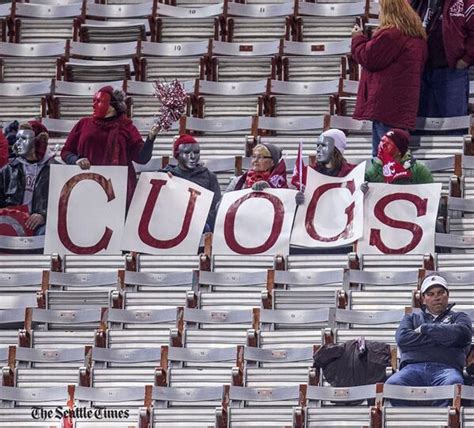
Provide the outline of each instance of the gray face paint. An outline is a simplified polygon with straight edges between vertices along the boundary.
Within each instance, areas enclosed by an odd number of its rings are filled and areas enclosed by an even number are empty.
[[[324,163],[328,163],[332,158],[334,153],[335,141],[332,137],[320,135],[316,148],[316,158],[317,162]]]
[[[192,144],[183,144],[179,146],[178,159],[178,164],[184,169],[192,170],[199,166],[200,154],[200,147],[198,143]]]
[[[33,131],[29,129],[20,129],[16,134],[17,139],[15,143],[12,148],[15,153],[20,156],[25,157],[27,156],[34,146],[35,135]]]

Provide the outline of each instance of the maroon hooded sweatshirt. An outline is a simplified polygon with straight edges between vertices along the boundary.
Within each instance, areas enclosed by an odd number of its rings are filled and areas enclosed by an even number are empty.
[[[81,119],[70,132],[61,153],[61,157],[67,164],[74,164],[79,158],[87,158],[92,165],[112,166],[110,165],[128,166],[127,199],[127,206],[129,206],[137,182],[135,170],[132,161],[139,162],[139,154],[144,144],[139,132],[130,119],[124,115],[103,119],[98,119],[91,117]]]

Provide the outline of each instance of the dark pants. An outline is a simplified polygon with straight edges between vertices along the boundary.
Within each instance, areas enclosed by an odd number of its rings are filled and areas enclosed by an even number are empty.
[[[418,115],[421,117],[445,117],[466,116],[468,112],[469,86],[469,74],[468,69],[461,70],[448,68],[434,69],[426,68],[422,77],[420,98],[419,111]]]
[[[441,363],[427,362],[429,363],[415,363],[406,365],[399,371],[390,377],[386,382],[387,384],[407,386],[434,386],[464,384],[462,373],[456,369]],[[444,407],[450,405],[451,400],[439,400],[430,402],[424,401],[420,401],[398,400],[390,400],[391,406],[427,406]]]

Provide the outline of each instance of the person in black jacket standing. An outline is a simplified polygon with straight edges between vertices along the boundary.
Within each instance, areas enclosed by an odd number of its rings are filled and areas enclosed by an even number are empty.
[[[433,274],[426,277],[421,285],[422,303],[422,311],[408,314],[403,318],[396,333],[396,340],[401,353],[400,370],[388,379],[387,384],[410,386],[431,386],[463,384],[463,377],[462,373],[467,354],[471,346],[472,334],[472,324],[468,315],[463,312],[455,312],[451,309],[455,304],[449,304],[449,291],[447,281],[438,274]],[[404,400],[390,400],[393,406],[402,406],[414,405]],[[448,405],[448,401],[437,401],[432,405],[443,406]]]

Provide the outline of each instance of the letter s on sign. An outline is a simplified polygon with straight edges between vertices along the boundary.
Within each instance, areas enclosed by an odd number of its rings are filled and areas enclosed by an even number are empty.
[[[399,192],[382,197],[376,204],[374,208],[374,214],[377,219],[384,224],[390,227],[406,230],[412,233],[413,237],[408,244],[400,248],[390,248],[382,242],[380,229],[371,229],[370,235],[369,244],[375,247],[385,254],[405,254],[411,251],[418,246],[423,236],[423,229],[418,225],[414,223],[392,219],[385,214],[385,207],[392,202],[399,200],[405,200],[414,204],[417,211],[417,217],[425,216],[427,212],[428,200],[412,194]]]

